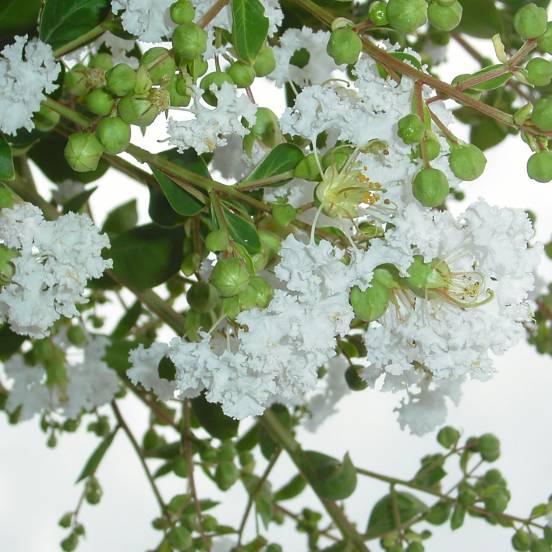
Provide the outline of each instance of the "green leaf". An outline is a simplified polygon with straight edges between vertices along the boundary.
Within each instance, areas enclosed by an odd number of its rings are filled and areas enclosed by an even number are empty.
[[[0,41],[5,37],[16,34],[25,34],[25,31],[33,29],[36,25],[40,8],[40,4],[41,0],[26,0],[22,2],[19,0],[3,0],[0,9]]]
[[[7,325],[0,325],[0,360],[6,360],[19,350],[19,348],[24,341],[26,337],[13,333]]]
[[[472,127],[470,135],[470,142],[483,150],[487,150],[501,143],[506,137],[508,133],[502,126],[492,119],[482,119],[480,122]]]
[[[203,395],[192,400],[192,409],[194,414],[197,418],[203,428],[211,435],[219,439],[228,439],[236,436],[238,431],[239,421],[229,417],[224,414],[220,405],[208,402]]]
[[[255,60],[267,37],[269,25],[269,21],[265,14],[264,5],[258,0],[232,0],[231,4],[233,21],[232,32],[233,42],[239,58],[245,61],[251,62]]]
[[[113,432],[106,437],[94,451],[87,461],[79,477],[76,482],[77,483],[90,476],[94,475],[104,456],[111,445],[118,430],[118,426]]]
[[[115,208],[108,214],[101,231],[112,234],[119,234],[135,227],[138,221],[137,206],[137,202],[133,199]]]
[[[49,44],[55,49],[59,48],[89,31],[96,26],[101,23],[107,12],[110,4],[109,0],[45,0],[39,27],[39,34],[41,39]]]
[[[0,133],[0,180],[9,181],[15,179],[15,173],[11,148],[4,136]]]
[[[112,240],[110,254],[114,264],[113,271],[125,284],[141,289],[152,288],[163,283],[179,271],[183,257],[183,245],[184,233],[182,229],[166,229],[150,224],[133,228],[132,230],[119,234]]]
[[[272,516],[274,499],[270,483],[265,481],[259,486],[261,479],[253,474],[242,474],[242,480],[249,494],[256,492],[254,501],[257,512],[266,528],[271,520]]]
[[[235,214],[227,208],[223,208],[224,215],[228,229],[233,240],[239,244],[243,245],[250,254],[259,253],[261,246],[260,238],[254,225],[243,217]]]
[[[345,455],[343,461],[341,462],[334,458],[315,451],[306,451],[304,454],[303,467],[315,491],[324,498],[332,500],[342,500],[352,495],[357,485],[357,475],[356,470],[350,458],[349,453]]]
[[[275,493],[275,500],[278,501],[288,500],[299,496],[306,487],[307,483],[303,476],[301,474],[297,474],[297,475]]]
[[[393,500],[397,501],[395,506],[401,524],[405,524],[419,514],[426,512],[428,508],[424,503],[415,496],[411,494],[402,492],[395,492],[394,495],[388,495],[379,500],[374,507],[371,513],[366,534],[366,537],[371,539],[380,537],[396,529],[394,507]]]
[[[491,38],[501,31],[501,18],[499,10],[496,7],[494,0],[459,0],[463,7],[463,13],[460,25],[457,27],[456,32],[465,33],[472,36],[480,38]]]
[[[78,194],[69,199],[63,206],[63,213],[65,214],[69,212],[78,212],[86,203],[92,194],[96,191],[97,187],[93,187]]]
[[[137,343],[130,341],[115,339],[107,346],[103,359],[111,369],[117,372],[120,376],[124,376],[126,372],[130,367],[129,354],[132,349],[136,347]]]
[[[152,221],[161,226],[169,228],[179,225],[185,221],[186,217],[179,215],[173,210],[164,194],[160,188],[156,186],[150,186],[149,190],[150,194],[148,212]]]
[[[273,149],[260,163],[242,182],[247,182],[266,178],[292,171],[304,157],[303,152],[294,144],[280,144]]]
[[[115,339],[121,339],[125,337],[132,329],[138,320],[142,312],[141,302],[137,300],[131,307],[123,316],[113,331],[111,337]]]

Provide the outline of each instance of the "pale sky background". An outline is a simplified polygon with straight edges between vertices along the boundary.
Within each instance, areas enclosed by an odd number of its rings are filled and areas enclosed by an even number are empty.
[[[513,497],[508,512],[525,516],[534,504],[547,499],[552,490],[552,412],[550,405],[552,386],[552,359],[540,356],[528,345],[522,344],[497,360],[498,374],[488,383],[471,382],[464,386],[464,398],[458,408],[451,408],[448,422],[462,429],[466,436],[492,432],[501,438],[503,454],[496,466],[506,475]],[[97,438],[81,430],[78,434],[63,436],[55,450],[45,448],[46,436],[39,431],[37,420],[10,427],[2,414],[0,418],[0,550],[7,552],[55,552],[65,532],[56,525],[62,514],[74,508],[81,491],[74,483],[87,458],[98,443]],[[393,412],[398,397],[368,390],[350,395],[341,402],[339,413],[326,421],[315,435],[301,431],[299,437],[305,448],[316,449],[338,457],[349,451],[355,464],[375,471],[408,479],[416,472],[421,456],[439,451],[433,434],[421,439],[400,431]],[[99,507],[84,506],[80,516],[88,535],[78,548],[79,552],[141,552],[154,548],[158,541],[158,533],[151,528],[151,521],[157,514],[156,505],[138,461],[125,436],[120,432],[97,473],[105,493]],[[525,170],[529,149],[515,136],[488,153],[488,170],[479,181],[463,185],[469,201],[483,197],[491,204],[533,209],[537,214],[537,238],[547,242],[552,234],[552,184],[540,184],[528,180]],[[452,533],[448,527],[431,529],[436,533],[425,548],[431,552],[458,552],[468,550],[494,552],[510,550],[511,531],[493,527],[469,517],[463,529]],[[92,197],[92,209],[100,223],[108,210],[136,196],[142,215],[147,211],[146,189],[111,170],[99,183],[99,188]],[[361,479],[357,489],[347,503],[348,514],[364,530],[372,505],[388,491],[385,486],[372,480]],[[215,511],[222,522],[239,523],[245,502],[245,494],[238,483]],[[271,529],[271,537],[283,545],[285,552],[306,551],[305,537],[287,526]],[[131,397],[121,403],[123,414],[139,436],[146,424],[147,412]],[[159,482],[165,498],[185,490],[185,480],[165,476]],[[275,488],[294,474],[286,457],[282,455],[274,472]],[[454,46],[448,58],[465,73],[477,66]],[[318,508],[316,497],[305,492],[301,497],[285,504],[295,512],[307,505]],[[263,95],[256,94],[260,103],[275,107],[281,104],[280,98],[269,88]],[[199,477],[198,490],[201,497],[216,497],[218,493],[211,483]],[[544,263],[543,274],[552,275],[549,264]],[[448,78],[454,74],[448,68],[440,73]]]

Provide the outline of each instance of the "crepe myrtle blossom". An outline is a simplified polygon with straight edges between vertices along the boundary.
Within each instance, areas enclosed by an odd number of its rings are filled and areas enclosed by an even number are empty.
[[[56,61],[51,47],[38,39],[29,40],[26,36],[16,36],[14,42],[4,47],[0,55],[0,132],[14,136],[19,129],[33,130],[34,126],[32,118],[34,113],[38,112],[45,95],[54,92],[58,86],[55,82],[60,72],[60,66]]]
[[[169,9],[174,0],[112,0],[112,12],[115,14],[122,12],[121,17],[122,26],[128,32],[145,42],[160,42],[163,38],[168,38],[174,28],[174,24],[171,19]]]
[[[14,332],[36,338],[46,337],[52,324],[62,316],[70,318],[79,315],[77,304],[86,302],[85,290],[88,279],[100,277],[106,269],[112,267],[112,261],[103,259],[101,255],[103,249],[110,246],[107,236],[101,234],[87,215],[69,213],[53,221],[46,221],[37,207],[27,203],[17,204],[12,208],[0,210],[0,243],[14,252],[11,261],[14,268],[13,276],[0,291],[0,319],[7,321]]]
[[[119,389],[119,380],[116,373],[108,367],[103,359],[109,341],[106,337],[87,334],[85,346],[81,349],[64,346],[64,353],[58,346],[54,350],[58,354],[64,375],[60,378],[58,369],[56,372],[56,383],[51,383],[47,363],[28,364],[22,355],[15,355],[5,362],[4,371],[8,381],[8,397],[5,410],[12,413],[19,409],[19,419],[28,420],[37,414],[48,412],[59,415],[67,419],[75,419],[84,411],[91,411],[111,401]]]

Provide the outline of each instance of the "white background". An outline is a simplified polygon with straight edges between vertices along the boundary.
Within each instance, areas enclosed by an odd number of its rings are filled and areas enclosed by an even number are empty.
[[[501,438],[503,455],[497,466],[507,475],[513,496],[509,511],[524,516],[535,503],[546,500],[552,490],[552,458],[550,397],[552,393],[552,360],[538,355],[529,345],[522,344],[497,361],[498,375],[488,383],[467,383],[461,406],[450,410],[449,422],[461,428],[468,435],[494,432]],[[81,490],[74,482],[88,456],[98,443],[96,438],[82,431],[75,435],[64,436],[55,450],[45,448],[46,436],[39,431],[36,420],[12,427],[0,416],[0,550],[7,552],[54,552],[65,533],[56,524],[63,513],[74,508]],[[368,390],[348,396],[341,405],[340,413],[327,421],[315,436],[303,431],[299,437],[304,446],[340,456],[349,451],[356,465],[407,479],[413,475],[422,455],[438,451],[433,434],[421,439],[400,431],[392,411],[397,398]],[[158,535],[149,524],[157,513],[156,504],[132,449],[121,431],[100,467],[98,476],[106,493],[98,507],[84,506],[81,517],[88,535],[79,548],[79,552],[140,552],[155,547]],[[531,209],[538,214],[538,239],[547,242],[552,234],[552,184],[539,184],[528,180],[524,169],[529,149],[517,138],[511,138],[488,153],[488,169],[482,179],[464,186],[469,201],[482,196],[493,204]],[[467,550],[496,552],[509,550],[510,531],[491,527],[479,521],[469,520],[462,530],[453,533],[446,527],[438,530],[426,549],[434,552]],[[101,181],[92,203],[97,220],[101,222],[109,209],[135,196],[139,198],[140,212],[145,213],[147,198],[144,189],[112,170]],[[353,496],[347,503],[348,513],[364,529],[371,507],[386,491],[385,486],[372,480],[362,480]],[[222,521],[238,523],[245,504],[245,493],[237,484],[216,512]],[[272,529],[271,536],[282,544],[285,551],[306,551],[305,539],[289,526]],[[138,436],[145,426],[148,414],[133,399],[121,403],[123,412]],[[168,477],[159,482],[166,498],[185,490],[185,480]],[[449,58],[455,67],[463,66],[462,73],[477,68],[458,48],[451,48]],[[281,458],[274,473],[276,486],[294,474],[286,458]],[[275,107],[282,104],[274,91],[268,88],[256,98],[262,104]],[[316,498],[306,493],[301,500],[288,503],[291,510],[299,511],[306,503],[317,508]],[[198,488],[202,498],[218,495],[210,483],[200,478]],[[448,78],[454,74],[448,65],[441,73]],[[542,269],[550,275],[547,265]]]

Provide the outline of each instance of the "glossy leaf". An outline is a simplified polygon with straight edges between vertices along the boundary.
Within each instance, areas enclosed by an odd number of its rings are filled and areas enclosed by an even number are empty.
[[[224,215],[231,237],[239,244],[243,245],[250,254],[259,253],[261,246],[260,238],[254,225],[243,217],[235,214],[228,209],[224,208]]]
[[[465,33],[472,36],[480,38],[491,38],[496,34],[501,32],[501,18],[499,10],[496,7],[494,0],[459,0],[463,7],[462,21],[455,31]]]
[[[39,13],[41,0],[26,0],[23,2],[20,0],[2,0],[0,7],[0,40],[5,36],[16,34],[24,35],[26,31],[35,27]]]
[[[232,28],[232,35],[235,48],[239,58],[245,61],[251,62],[255,60],[267,37],[269,25],[268,19],[265,15],[264,7],[260,0],[232,0],[231,4],[233,25]]]
[[[100,23],[107,13],[110,5],[109,0],[45,0],[39,27],[39,34],[41,39],[49,44],[55,49],[59,48],[89,31]]]
[[[183,256],[182,250],[184,234],[182,229],[166,229],[151,224],[134,228],[129,231],[119,234],[112,240],[109,255],[113,260],[113,271],[125,284],[141,289],[152,288],[163,283],[179,271]]]
[[[192,406],[193,412],[205,430],[211,435],[219,439],[228,439],[236,436],[238,431],[239,421],[229,417],[224,414],[219,404],[211,403],[206,400],[202,395],[192,400]]]
[[[0,180],[9,181],[15,179],[15,173],[11,148],[4,136],[0,133]]]
[[[275,494],[275,499],[278,501],[289,500],[296,497],[300,495],[307,485],[307,482],[301,474],[297,474],[286,484],[278,490]]]
[[[16,352],[18,351],[21,344],[25,341],[25,337],[14,333],[10,329],[7,325],[0,325],[0,360],[5,360],[12,356]]]
[[[270,177],[292,171],[304,157],[303,152],[296,146],[292,144],[280,144],[273,149],[261,162],[242,182],[247,182]]]
[[[342,462],[334,458],[315,451],[306,451],[304,455],[303,467],[315,491],[324,498],[332,500],[342,500],[351,496],[355,489],[357,484],[357,477],[356,470],[348,454],[346,454]]]
[[[134,228],[138,222],[137,204],[136,200],[131,200],[117,207],[109,213],[104,223],[102,230],[104,232],[112,234],[118,234]]]
[[[137,322],[142,312],[142,307],[141,302],[137,300],[124,314],[111,334],[112,338],[121,339],[125,337],[130,332]]]
[[[77,483],[90,476],[94,475],[103,458],[111,445],[117,432],[118,428],[117,428],[106,437],[94,451],[87,461],[81,473],[76,482]]]
[[[93,187],[78,194],[74,196],[64,203],[63,210],[64,214],[70,212],[78,212],[86,203],[91,196],[95,191],[98,187]]]

